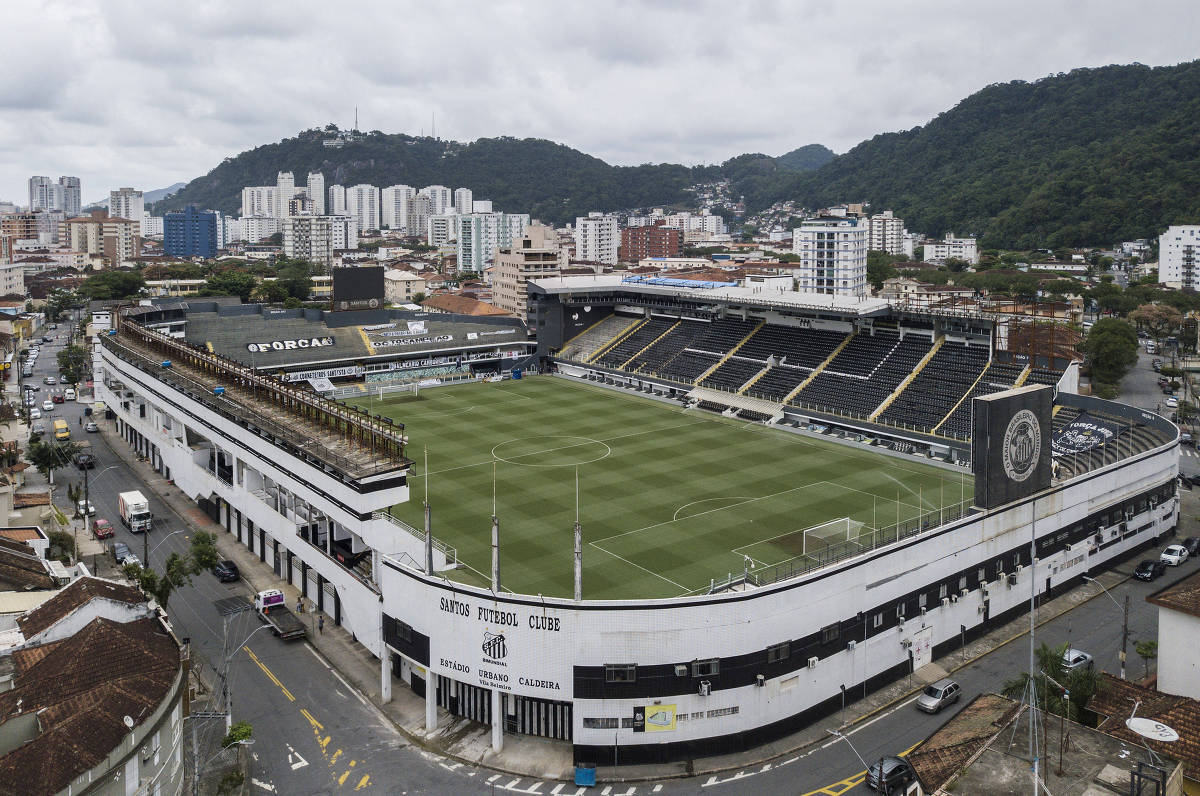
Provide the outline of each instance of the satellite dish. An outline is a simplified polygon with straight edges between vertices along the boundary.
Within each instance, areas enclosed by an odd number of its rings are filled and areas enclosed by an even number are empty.
[[[132,717],[128,715],[123,717],[123,722],[127,728],[132,729],[134,726],[134,721]]]
[[[1168,726],[1152,719],[1137,717],[1126,720],[1125,724],[1130,730],[1147,739],[1165,742],[1177,742],[1180,737],[1177,732]]]

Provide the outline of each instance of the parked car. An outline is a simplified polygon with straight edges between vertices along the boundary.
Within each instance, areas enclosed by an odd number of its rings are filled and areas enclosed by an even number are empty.
[[[45,400],[42,404],[42,410],[46,412],[53,411],[55,404],[50,400]]]
[[[57,380],[52,376],[46,376],[44,379],[44,383],[48,385],[57,385]]]
[[[95,516],[96,512],[95,506],[89,501],[81,499],[76,502],[76,513],[81,516]]]
[[[133,554],[125,543],[117,541],[112,543],[110,550],[113,558],[119,566],[128,563],[136,563],[140,564],[140,560]]]
[[[40,390],[40,385],[27,383],[22,386],[23,391],[30,392],[36,392]]]
[[[1094,661],[1093,656],[1084,651],[1072,648],[1069,648],[1064,651],[1063,658],[1064,669],[1069,673],[1079,670],[1090,670],[1094,665]]]
[[[60,393],[56,393],[51,396],[51,400],[53,404],[61,404],[65,402],[64,395]]]
[[[39,422],[32,425],[30,430],[31,434],[35,434],[44,435],[47,429],[44,423]]]
[[[31,419],[38,419],[42,417],[41,411],[35,406],[31,408],[29,414]]]
[[[54,339],[53,337],[49,336],[43,336],[42,338],[42,342],[45,343],[52,343]]]
[[[63,396],[66,401],[72,401],[76,400],[76,391],[72,388],[68,388],[64,390]]]
[[[95,468],[96,458],[91,452],[82,451],[75,454],[73,458],[74,463],[79,470],[87,469],[91,469]]]
[[[224,560],[219,562],[212,568],[212,572],[220,582],[224,583],[237,581],[240,577],[240,572],[235,562],[228,560]]]
[[[1162,562],[1151,559],[1147,559],[1141,561],[1134,570],[1134,577],[1144,581],[1151,581],[1165,573],[1166,566]]]
[[[114,528],[109,520],[102,518],[97,518],[93,523],[92,527],[95,538],[101,540],[114,537]]]
[[[916,701],[917,708],[928,713],[938,713],[943,708],[950,704],[957,702],[961,696],[961,687],[951,679],[943,679],[927,686],[920,697]]]
[[[1181,543],[1187,550],[1190,557],[1195,556],[1200,549],[1200,537],[1188,537]]]
[[[98,428],[97,424],[93,421],[88,421],[85,425],[85,432],[97,432]]]
[[[903,787],[916,780],[916,774],[907,762],[899,757],[887,756],[869,766],[866,773],[866,785],[872,792],[892,792]]]
[[[1179,403],[1177,398],[1172,395],[1165,399],[1165,405],[1167,408],[1174,409],[1178,408]]]
[[[1166,547],[1160,555],[1160,561],[1165,564],[1171,566],[1177,566],[1183,563],[1188,557],[1189,553],[1185,546],[1178,544],[1174,544]]]
[[[61,375],[59,378],[59,382],[62,384],[70,384],[70,382],[69,378],[65,375]]]

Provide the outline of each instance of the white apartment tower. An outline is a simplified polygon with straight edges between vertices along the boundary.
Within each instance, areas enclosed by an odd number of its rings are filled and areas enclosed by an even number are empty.
[[[576,251],[575,259],[614,265],[618,262],[618,250],[620,243],[620,233],[617,217],[593,211],[586,218],[577,216],[574,234]]]
[[[940,263],[952,258],[963,260],[972,265],[978,264],[979,258],[976,238],[956,238],[952,233],[947,233],[943,241],[929,241],[924,244],[923,260],[933,263]]]
[[[440,246],[454,239],[457,233],[456,214],[446,214],[444,215],[430,217],[427,238],[427,243],[432,246]]]
[[[458,270],[480,272],[493,263],[497,248],[511,246],[514,238],[519,237],[529,225],[530,218],[528,214],[482,213],[456,215],[457,261]]]
[[[326,206],[327,212],[332,215],[346,215],[346,188],[338,184],[334,184],[328,188],[328,202]]]
[[[1175,284],[1184,289],[1196,289],[1200,284],[1200,275],[1197,274],[1196,267],[1200,257],[1200,225],[1176,225],[1168,228],[1159,238],[1159,282]]]
[[[326,196],[325,183],[323,173],[319,172],[309,172],[306,181],[308,197],[312,200],[314,209],[314,214],[318,216],[325,215]]]
[[[58,179],[62,190],[62,204],[61,208],[69,217],[80,215],[82,205],[81,200],[81,186],[79,177],[63,176]]]
[[[432,200],[428,195],[418,194],[407,199],[404,217],[404,224],[405,234],[409,236],[425,236],[429,229],[429,220],[432,215]]]
[[[867,219],[845,218],[822,218],[805,221],[793,231],[793,252],[801,258],[798,268],[793,270],[799,292],[815,293],[853,298],[865,298],[869,232]]]
[[[437,185],[432,185],[421,189],[418,194],[428,196],[431,200],[432,206],[430,211],[431,215],[442,215],[447,213],[450,208],[454,206],[452,202],[453,195],[451,189],[445,186]]]
[[[904,219],[896,218],[892,210],[887,210],[871,217],[869,221],[869,250],[886,252],[893,255],[904,253]]]
[[[245,217],[252,216],[267,216],[276,217],[276,204],[275,200],[276,188],[268,186],[251,186],[242,188],[241,216]]]
[[[148,234],[142,221],[145,210],[143,192],[129,187],[125,187],[110,192],[109,203],[109,215],[115,217],[138,221],[141,225],[139,233],[143,236]]]
[[[327,270],[333,266],[334,252],[339,249],[357,248],[356,221],[347,216],[289,216],[282,223],[282,241],[283,251],[286,257],[304,259],[323,265]]]
[[[455,212],[461,214],[474,212],[473,201],[473,191],[468,188],[459,188],[454,190],[453,195],[453,205]]]
[[[359,184],[346,189],[346,209],[345,214],[355,219],[358,233],[367,230],[379,230],[381,225],[380,208],[380,188],[367,184]]]
[[[292,199],[295,193],[295,182],[293,172],[277,172],[277,179],[275,197],[275,213],[277,217],[282,218],[286,217],[288,212],[288,204]]]
[[[415,189],[407,185],[392,185],[381,190],[381,222],[384,227],[397,230],[406,229],[408,204],[415,193]]]
[[[28,180],[30,213],[39,210],[64,212],[68,218],[80,216],[81,208],[81,196],[80,181],[78,177],[61,176],[56,183],[46,176],[33,176]]]

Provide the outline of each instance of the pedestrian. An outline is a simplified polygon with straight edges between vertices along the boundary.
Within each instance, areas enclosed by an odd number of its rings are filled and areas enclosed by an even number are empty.
[[[323,634],[324,620],[323,614],[318,617],[318,626],[319,634]]]
[[[303,614],[303,603],[302,598],[298,597],[297,602],[297,607],[296,609],[298,614]]]
[[[81,426],[82,426],[82,417],[81,415],[78,419],[78,425]]]

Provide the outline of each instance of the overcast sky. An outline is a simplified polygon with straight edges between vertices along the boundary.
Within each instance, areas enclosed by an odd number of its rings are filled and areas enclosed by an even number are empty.
[[[427,135],[435,113],[438,136],[464,140],[501,135],[550,138],[620,165],[653,162],[712,163],[749,151],[776,155],[807,143],[823,143],[839,153],[878,133],[918,126],[989,83],[1037,78],[1077,67],[1136,62],[1162,66],[1199,58],[1200,3],[1147,1],[860,2],[663,2],[396,2],[267,1],[146,4],[143,0],[72,0],[5,4],[0,32],[6,79],[0,85],[0,199],[27,203],[26,179],[33,174],[81,176],[85,203],[122,184],[150,190],[202,175],[226,157],[331,121],[350,128],[357,104],[361,129]]]

